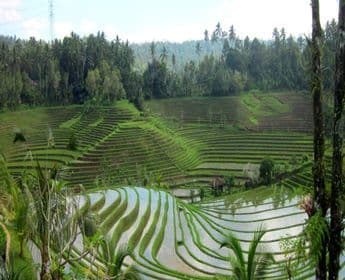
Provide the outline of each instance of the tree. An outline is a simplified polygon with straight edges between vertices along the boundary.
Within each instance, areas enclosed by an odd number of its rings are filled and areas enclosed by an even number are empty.
[[[209,33],[207,29],[204,31],[204,39],[207,43],[209,40]]]
[[[173,67],[173,69],[176,73],[176,57],[174,53],[173,53],[171,58],[171,62]]]
[[[313,110],[314,132],[314,162],[313,171],[314,191],[316,212],[321,211],[322,216],[325,216],[327,211],[326,195],[325,190],[325,178],[324,155],[325,144],[324,143],[324,125],[322,105],[322,91],[321,68],[321,53],[322,31],[320,23],[319,4],[319,0],[312,0],[312,39],[311,43],[312,59],[312,66],[311,89],[313,100]],[[324,240],[323,252],[321,254],[316,270],[316,278],[322,280],[326,280],[327,270],[326,264],[327,240]]]
[[[68,143],[66,147],[69,150],[75,151],[78,150],[79,142],[78,144],[78,139],[75,134],[75,133],[72,132],[70,135]]]
[[[218,22],[216,26],[216,30],[215,28],[214,33],[217,39],[221,38],[222,36],[222,30],[220,22]]]
[[[229,31],[229,40],[232,48],[233,46],[234,48],[234,44],[236,40],[236,35],[235,30],[233,25],[231,25]]]
[[[344,218],[344,210],[343,205],[345,200],[344,193],[343,147],[344,135],[344,131],[342,127],[344,119],[345,86],[345,1],[339,1],[338,33],[337,33],[338,37],[336,51],[336,63],[335,82],[334,105],[333,138],[333,149],[332,172],[331,201],[331,214],[330,237],[331,242],[329,242],[329,280],[337,280],[339,276],[340,264],[340,256],[343,246],[342,232],[344,228],[343,222]]]
[[[90,70],[87,75],[87,77],[85,81],[86,90],[87,90],[90,96],[90,97],[98,99],[100,97],[101,83],[101,78],[100,73],[98,69],[94,69],[96,70]]]
[[[202,51],[200,42],[197,42],[195,48],[196,53],[198,56],[199,57],[200,57],[201,51]]]
[[[125,97],[126,93],[122,85],[120,73],[118,69],[113,69],[109,74],[104,77],[102,89],[102,99],[107,101],[107,103],[111,103],[112,101],[121,99]]]
[[[60,84],[61,77],[59,69],[58,61],[55,58],[54,60],[50,59],[48,63],[47,78],[47,97],[46,99],[53,104],[58,104],[60,100],[59,84]]]
[[[269,253],[265,253],[261,252],[260,255],[257,252],[258,247],[263,236],[264,236],[265,232],[262,228],[258,228],[255,232],[252,240],[250,244],[248,253],[247,260],[245,260],[244,253],[239,240],[233,234],[229,234],[228,238],[222,243],[220,247],[227,247],[231,250],[233,254],[229,258],[233,274],[231,277],[222,277],[221,279],[245,280],[249,280],[262,279],[266,272],[268,267],[274,262],[273,255]]]
[[[156,51],[156,45],[154,41],[152,41],[150,47],[150,52],[152,61],[153,60],[155,59]]]
[[[27,216],[31,225],[30,232],[34,242],[40,251],[41,261],[40,279],[44,280],[49,279],[61,279],[62,271],[66,264],[70,262],[78,261],[84,257],[89,253],[89,249],[86,245],[83,250],[76,258],[72,254],[72,249],[79,235],[84,233],[80,231],[79,225],[85,216],[82,209],[79,209],[80,203],[78,196],[73,196],[71,191],[63,185],[63,183],[56,180],[57,171],[53,169],[49,170],[43,170],[38,163],[36,170],[36,175],[32,176],[22,177],[22,184],[21,189],[23,194],[29,205]]]
[[[227,186],[228,192],[230,191],[233,186],[234,188],[235,182],[235,177],[232,175],[228,175],[230,176],[226,176],[224,179],[225,183],[226,188]]]
[[[164,45],[161,52],[160,58],[162,62],[166,62],[168,56],[168,52],[166,47]]]
[[[143,88],[146,97],[149,98],[155,97],[156,98],[166,97],[167,95],[167,76],[168,72],[167,67],[165,63],[155,59],[150,63],[149,62],[147,68],[145,71],[143,75],[143,84],[144,82]]]
[[[261,175],[259,175],[264,184],[268,184],[267,185],[271,184],[272,179],[274,170],[274,162],[273,160],[269,158],[266,158],[261,161],[259,170],[260,174]]]

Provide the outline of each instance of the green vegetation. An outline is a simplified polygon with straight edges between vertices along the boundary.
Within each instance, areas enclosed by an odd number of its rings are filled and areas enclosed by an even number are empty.
[[[48,121],[52,119],[51,132],[54,136],[55,148],[47,147],[47,139],[38,137],[38,132],[33,129],[24,134],[27,142],[11,144],[11,126],[7,126],[9,139],[5,150],[10,172],[15,176],[34,170],[35,162],[22,163],[22,158],[28,151],[24,145],[29,146],[33,159],[39,159],[40,164],[46,169],[51,159],[61,159],[59,176],[65,180],[69,188],[80,191],[80,184],[88,188],[83,209],[89,209],[89,216],[99,218],[88,220],[85,232],[90,236],[99,229],[99,233],[117,253],[123,245],[131,249],[130,257],[123,258],[123,271],[159,280],[167,275],[177,279],[207,279],[215,276],[228,277],[229,273],[228,250],[218,248],[231,231],[239,237],[240,245],[245,256],[253,235],[260,224],[264,224],[267,229],[266,238],[259,241],[261,245],[268,245],[276,262],[266,269],[268,278],[285,279],[284,257],[286,253],[280,246],[280,242],[289,234],[288,240],[294,241],[301,234],[306,216],[299,206],[300,195],[295,191],[312,185],[310,164],[306,158],[312,151],[311,137],[303,133],[242,131],[230,127],[210,127],[186,122],[182,127],[175,123],[151,114],[140,115],[133,105],[122,101],[112,107],[100,106],[89,109],[88,113],[80,115],[82,107],[64,107],[63,118],[59,119],[60,110],[45,109]],[[102,257],[104,249],[98,246],[99,239],[91,238],[91,246],[100,249],[100,254],[86,255],[76,247],[70,253],[70,258],[83,261],[71,261],[73,268],[71,275],[87,275],[91,278],[100,275],[109,275],[119,267],[106,264],[121,253]],[[277,185],[243,191],[243,180],[254,175],[262,160],[267,157],[274,159],[276,165],[286,165],[285,171],[293,171],[305,165],[299,173],[293,173]],[[201,186],[206,192],[204,200],[200,203],[186,204],[161,191],[138,188],[108,188],[125,183],[138,184],[146,175],[149,185],[156,182],[157,178],[170,186]],[[216,176],[224,176],[225,187],[230,187],[231,195],[216,199],[212,198],[208,182]],[[308,279],[313,272],[313,263],[302,263],[293,268],[301,279]],[[78,141],[78,150],[70,152],[67,148],[72,132]],[[61,128],[60,123],[68,122],[67,116],[71,119],[79,118],[67,128]],[[58,268],[54,273],[61,273],[62,261],[55,262]],[[39,119],[36,125],[33,121],[33,127],[43,127]],[[210,99],[195,99],[201,104]],[[284,95],[276,94],[277,99]],[[294,164],[289,163],[294,157]],[[130,268],[133,260],[135,266]],[[20,248],[18,239],[18,255]],[[106,187],[105,191],[98,190]]]
[[[0,111],[12,110],[26,106],[91,103],[101,105],[110,105],[119,100],[126,99],[135,104],[141,110],[143,98],[154,98],[202,96],[232,96],[244,91],[291,90],[296,91],[309,90],[308,65],[311,48],[307,38],[287,36],[285,29],[274,28],[272,41],[262,41],[257,38],[252,39],[239,39],[233,26],[228,32],[218,23],[212,33],[205,32],[205,40],[188,42],[181,44],[154,42],[140,46],[136,44],[131,45],[118,37],[113,41],[108,41],[102,31],[83,38],[74,33],[59,40],[50,43],[32,38],[25,40],[0,36],[0,79],[3,83],[0,89]],[[336,21],[326,23],[323,41],[325,78],[323,84],[325,89],[332,90],[334,82],[331,78],[335,68],[335,61],[332,54],[336,40]],[[246,97],[241,101],[254,113],[265,114],[265,108],[257,107],[257,98],[266,97],[255,94]],[[283,112],[289,109],[275,100],[266,100],[274,109]],[[250,117],[251,123],[256,124],[255,117]]]
[[[264,277],[266,272],[269,267],[274,261],[273,255],[270,253],[262,253],[261,251],[262,256],[257,257],[257,252],[258,246],[265,233],[265,231],[259,228],[254,234],[253,239],[249,245],[248,256],[247,260],[245,260],[243,249],[241,248],[240,241],[232,234],[229,235],[226,241],[221,244],[221,248],[225,246],[230,248],[234,256],[230,256],[229,258],[234,275],[229,279],[244,280],[252,280],[259,279],[262,277]]]
[[[326,23],[325,30],[320,27],[319,0],[312,0],[312,38],[287,36],[284,28],[274,28],[272,41],[237,37],[234,26],[225,31],[219,22],[212,32],[204,30],[204,41],[192,41],[179,44],[155,42],[139,45],[119,40],[108,41],[102,31],[82,38],[73,32],[61,40],[38,41],[33,36],[28,40],[0,36],[0,278],[53,280],[74,279],[179,279],[183,280],[230,279],[244,280],[265,279],[282,280],[299,279],[336,280],[345,276],[344,243],[344,161],[343,157],[345,82],[345,1],[339,1],[339,18]],[[53,1],[50,1],[50,15],[53,19]]]
[[[266,158],[261,161],[259,170],[260,174],[259,173],[260,178],[265,185],[270,185],[274,174],[274,162],[273,160],[269,158]]]

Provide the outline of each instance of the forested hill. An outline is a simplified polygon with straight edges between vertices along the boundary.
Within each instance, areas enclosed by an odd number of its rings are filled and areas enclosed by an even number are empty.
[[[28,40],[0,37],[0,111],[6,109],[13,110],[24,104],[32,106],[43,105],[79,104],[87,102],[101,104],[111,104],[120,99],[128,99],[142,110],[143,99],[194,96],[228,96],[251,90],[274,91],[279,90],[310,91],[310,47],[306,38],[296,38],[287,35],[284,29],[274,29],[272,41],[263,41],[259,39],[239,38],[234,31],[227,33],[218,24],[216,30],[209,36],[205,33],[205,40],[184,42],[180,44],[172,43],[155,42],[138,45],[120,39],[108,40],[102,31],[83,38],[74,33],[60,40],[49,42],[32,38]],[[336,21],[326,24],[323,39],[323,53],[322,62],[324,90],[333,90],[335,62],[334,54],[336,42]]]
[[[163,55],[165,47],[167,58],[167,63],[168,67],[173,68],[173,63],[174,59],[173,56],[175,56],[175,69],[178,71],[182,71],[185,64],[191,60],[198,61],[202,59],[205,55],[209,55],[213,54],[215,57],[219,57],[222,53],[223,43],[224,45],[224,40],[213,41],[197,40],[192,40],[179,43],[166,41],[164,42],[160,41],[155,43],[157,54],[159,56]],[[143,70],[147,67],[147,63],[151,60],[151,42],[147,42],[139,44],[135,43],[130,45],[134,51],[135,57],[135,65],[138,69]]]

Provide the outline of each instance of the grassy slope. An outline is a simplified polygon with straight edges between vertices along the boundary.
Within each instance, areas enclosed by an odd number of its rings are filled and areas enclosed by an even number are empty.
[[[228,126],[243,128],[248,128],[254,130],[277,130],[284,131],[288,130],[306,132],[311,131],[311,106],[309,98],[298,93],[285,92],[279,93],[265,93],[251,92],[235,96],[219,97],[179,98],[160,100],[152,100],[146,103],[147,108],[168,120],[174,121],[181,125],[191,124],[199,126],[219,127]]]
[[[293,106],[304,98],[294,93],[269,93],[265,94],[254,92],[237,96],[214,98],[194,98],[154,100],[147,103],[147,107],[163,117],[141,116],[131,103],[120,101],[113,107],[98,107],[83,114],[84,107],[78,106],[70,106],[63,108],[43,108],[19,112],[0,114],[1,147],[7,157],[12,174],[18,174],[23,170],[31,170],[35,163],[29,158],[40,161],[42,166],[51,167],[55,165],[63,169],[62,176],[72,185],[81,183],[90,187],[99,179],[112,183],[136,183],[138,177],[148,176],[154,181],[160,176],[162,180],[174,185],[182,185],[189,182],[205,183],[214,176],[231,174],[243,178],[243,168],[247,163],[258,164],[262,158],[270,156],[282,163],[288,162],[294,155],[300,158],[305,154],[311,155],[311,142],[309,137],[299,133],[292,134],[279,124],[280,119],[287,119],[293,121],[286,127],[295,126],[298,132],[303,120],[295,118]],[[14,128],[21,128],[27,139],[27,143],[12,143]],[[75,133],[79,141],[78,151],[66,150],[70,133]],[[265,121],[279,127],[281,132],[252,133],[267,129],[260,127]],[[55,147],[47,147],[49,131],[54,137]]]

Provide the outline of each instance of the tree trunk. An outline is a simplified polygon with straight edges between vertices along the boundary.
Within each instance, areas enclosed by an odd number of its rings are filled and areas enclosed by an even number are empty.
[[[336,63],[335,83],[334,106],[333,144],[332,176],[331,197],[331,221],[330,240],[332,240],[329,245],[329,280],[337,280],[340,268],[339,259],[342,249],[342,240],[341,236],[343,215],[341,207],[341,201],[344,197],[342,188],[343,154],[343,138],[342,123],[344,104],[345,80],[345,18],[345,0],[340,0],[339,3],[338,36],[337,40]]]
[[[49,254],[48,239],[44,237],[44,238],[41,239],[42,243],[41,252],[41,259],[42,263],[41,266],[40,279],[43,280],[49,280],[51,279],[50,268],[50,259]]]
[[[313,109],[314,131],[314,158],[313,175],[315,199],[316,205],[315,204],[316,211],[321,211],[322,215],[325,217],[327,208],[325,193],[324,143],[324,125],[322,105],[322,91],[321,68],[321,56],[320,47],[322,34],[320,22],[319,7],[319,0],[312,0],[312,87],[311,87],[313,99]],[[322,249],[321,256],[318,262],[316,270],[316,279],[322,280],[326,280],[326,264],[327,240],[324,240],[324,245]]]
[[[0,225],[4,232],[6,237],[6,241],[5,258],[5,262],[6,268],[8,268],[10,263],[10,256],[11,240],[11,236],[5,224],[0,221]]]

